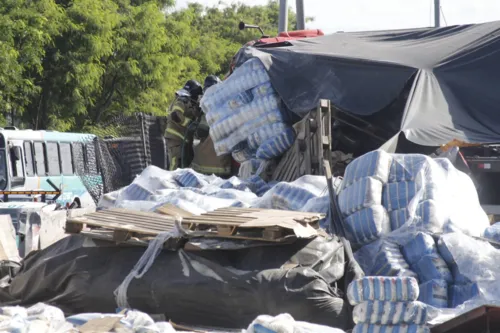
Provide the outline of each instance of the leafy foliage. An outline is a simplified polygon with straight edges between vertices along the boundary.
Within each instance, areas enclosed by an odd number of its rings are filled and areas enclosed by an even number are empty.
[[[138,112],[164,114],[176,90],[187,80],[192,78],[202,81],[207,74],[220,75],[227,71],[231,58],[244,43],[261,36],[257,30],[239,31],[237,24],[241,21],[261,26],[269,35],[275,34],[278,24],[278,2],[274,0],[263,6],[250,6],[242,4],[207,7],[194,3],[181,10],[173,11],[174,0],[0,0],[0,126],[14,122],[28,128],[68,131],[96,131],[99,125],[117,115]],[[290,30],[295,24],[295,13],[289,12]]]

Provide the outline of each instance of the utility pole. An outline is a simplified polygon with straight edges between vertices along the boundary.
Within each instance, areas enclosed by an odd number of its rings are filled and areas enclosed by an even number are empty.
[[[286,32],[288,27],[288,0],[280,0],[279,23],[279,32]]]
[[[441,11],[440,0],[434,0],[434,15],[435,27],[438,28],[440,27],[440,17]]]
[[[305,23],[304,4],[304,0],[296,0],[296,16],[297,24],[296,29],[299,30],[304,30],[305,28]]]

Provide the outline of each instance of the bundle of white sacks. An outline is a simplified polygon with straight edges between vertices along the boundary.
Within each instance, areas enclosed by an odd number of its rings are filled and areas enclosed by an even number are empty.
[[[267,72],[260,59],[251,59],[235,70],[229,78],[220,84],[210,87],[205,93],[200,103],[210,128],[210,135],[213,140],[217,155],[231,154],[236,161],[243,164],[247,164],[251,171],[256,171],[263,162],[280,156],[291,147],[295,139],[295,130],[285,122],[280,109],[280,98],[272,86]]]
[[[472,236],[480,236],[489,225],[488,219],[480,205],[474,185],[469,177],[455,168],[448,159],[432,159],[423,155],[393,155],[380,151],[374,151],[355,160],[348,167],[339,197],[339,205],[344,218],[344,224],[349,240],[362,247],[355,255],[367,274],[375,276],[413,277],[419,284],[420,294],[418,300],[439,308],[455,307],[478,294],[478,286],[462,275],[447,250],[446,245],[439,237],[430,235],[459,231]]]
[[[426,324],[429,319],[429,314],[428,307],[423,303],[416,301],[419,295],[419,290],[417,282],[414,278],[408,277],[366,277],[355,281],[350,284],[347,291],[347,296],[351,304],[354,305],[353,314],[353,319],[356,325],[353,330],[353,333],[370,333],[374,332],[403,333],[428,333],[430,331]]]
[[[448,159],[433,159],[425,155],[411,154],[406,155],[390,154],[380,151],[373,151],[358,158],[348,165],[339,197],[339,205],[344,218],[344,225],[350,241],[359,245],[364,245],[372,242],[389,233],[422,230],[435,233],[454,231],[461,231],[474,236],[480,236],[489,223],[486,215],[480,206],[476,190],[470,178],[455,168]]]

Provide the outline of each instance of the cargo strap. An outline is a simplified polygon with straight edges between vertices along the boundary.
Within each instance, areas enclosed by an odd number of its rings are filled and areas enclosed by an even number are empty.
[[[132,270],[114,292],[116,302],[118,307],[122,309],[130,307],[127,300],[127,292],[129,285],[133,279],[138,279],[142,278],[153,264],[155,260],[163,248],[164,243],[171,238],[179,237],[182,233],[181,229],[182,217],[176,217],[174,230],[167,232],[163,232],[157,235],[154,239],[150,241],[146,250]]]

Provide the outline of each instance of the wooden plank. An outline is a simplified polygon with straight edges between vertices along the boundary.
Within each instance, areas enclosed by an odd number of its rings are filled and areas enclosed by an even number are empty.
[[[176,217],[174,216],[179,216],[183,218],[191,217],[196,215],[194,215],[187,211],[168,203],[168,204],[162,206],[156,209],[156,212],[166,215]]]
[[[136,221],[131,222],[127,221],[119,220],[111,220],[107,218],[99,217],[95,216],[89,219],[84,217],[78,219],[79,221],[88,225],[100,227],[109,228],[109,226],[113,226],[114,229],[118,226],[123,226],[125,225],[134,227],[139,228],[144,231],[145,230],[157,231],[160,232],[169,231],[173,229],[173,227],[150,224],[146,222]],[[76,219],[71,221],[78,221]],[[127,231],[132,229],[128,228]],[[75,223],[71,222],[69,223]]]
[[[150,225],[160,225],[166,228],[171,228],[176,224],[168,222],[155,220],[146,220],[139,218],[131,216],[128,217],[124,216],[109,215],[101,214],[93,214],[89,215],[85,215],[82,217],[77,217],[70,220],[70,222],[78,222],[84,218],[89,219],[95,220],[114,221],[118,221],[131,224],[140,223]]]
[[[88,215],[101,215],[112,216],[141,219],[156,221],[174,224],[175,218],[168,216],[156,213],[146,213],[137,211],[125,210],[116,210],[104,210],[98,211],[94,213]]]
[[[121,320],[122,316],[117,317],[109,317],[97,318],[90,320],[83,325],[78,327],[78,331],[82,333],[98,333],[109,332],[113,331],[115,327]]]
[[[110,229],[123,230],[137,233],[148,234],[152,234],[156,235],[162,232],[161,231],[161,230],[154,231],[150,229],[140,228],[135,226],[135,225],[116,223],[100,221],[97,221],[86,219],[85,222],[88,226],[89,225]]]

